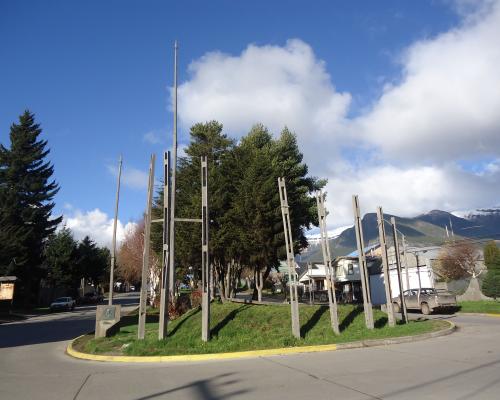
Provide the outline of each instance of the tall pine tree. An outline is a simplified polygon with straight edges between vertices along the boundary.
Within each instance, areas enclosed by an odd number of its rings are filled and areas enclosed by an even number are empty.
[[[10,132],[10,149],[0,144],[0,227],[0,274],[14,274],[21,279],[22,290],[16,292],[22,296],[25,304],[34,299],[39,281],[42,276],[43,249],[46,239],[54,232],[62,217],[52,218],[52,210],[54,206],[53,200],[60,187],[51,178],[54,171],[53,167],[46,159],[50,151],[47,147],[47,141],[38,139],[42,131],[35,122],[33,114],[27,110],[19,117],[19,124],[12,124]]]

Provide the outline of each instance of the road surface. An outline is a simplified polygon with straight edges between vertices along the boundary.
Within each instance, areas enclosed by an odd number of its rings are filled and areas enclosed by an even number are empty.
[[[0,399],[65,399],[187,399],[191,400],[232,399],[301,399],[500,399],[500,318],[462,316],[450,317],[460,328],[451,335],[419,342],[370,348],[284,356],[262,357],[253,359],[174,364],[135,364],[105,363],[75,360],[63,353],[69,340],[93,328],[95,307],[86,307],[70,312],[35,317],[25,321],[0,325]],[[118,300],[123,303],[134,302],[138,298],[125,296]]]

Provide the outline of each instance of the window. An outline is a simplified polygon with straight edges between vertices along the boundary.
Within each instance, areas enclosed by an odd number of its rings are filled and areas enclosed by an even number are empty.
[[[348,264],[348,275],[353,275],[354,271],[353,270],[353,264]]]

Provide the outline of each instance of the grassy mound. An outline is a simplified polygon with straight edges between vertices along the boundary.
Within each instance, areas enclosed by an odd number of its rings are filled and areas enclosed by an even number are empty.
[[[333,334],[330,323],[328,306],[300,306],[301,332],[303,339],[295,339],[291,333],[290,307],[277,305],[259,305],[228,303],[212,303],[211,324],[212,340],[207,343],[201,342],[201,310],[193,310],[176,320],[169,323],[169,334],[166,340],[159,341],[157,316],[150,314],[146,327],[146,339],[141,341],[137,340],[137,315],[126,317],[119,333],[113,337],[95,339],[90,335],[81,338],[74,345],[77,350],[95,354],[136,355],[169,355],[215,353],[309,345],[348,342],[369,339],[376,339],[420,334],[444,328],[448,325],[442,321],[413,321],[406,325],[400,324],[393,328],[388,327],[386,314],[374,309],[375,330],[369,330],[365,328],[363,308],[350,305],[339,306],[339,317],[341,334],[337,336]]]

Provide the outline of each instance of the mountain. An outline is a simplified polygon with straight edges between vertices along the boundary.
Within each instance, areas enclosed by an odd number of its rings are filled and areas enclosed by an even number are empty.
[[[500,208],[494,208],[468,214],[463,218],[442,210],[434,210],[413,218],[404,218],[395,216],[397,229],[405,235],[407,245],[414,246],[427,246],[440,245],[452,234],[457,238],[498,238],[500,234]],[[354,226],[346,229],[337,237],[329,240],[332,257],[343,256],[356,249],[356,239]],[[379,242],[377,218],[375,213],[366,213],[362,219],[362,224],[365,246]],[[300,255],[300,260],[308,262],[323,262],[321,247],[316,245]],[[389,245],[393,243],[392,228],[390,223],[386,222],[386,234]],[[384,219],[389,222],[392,215],[384,213]]]

